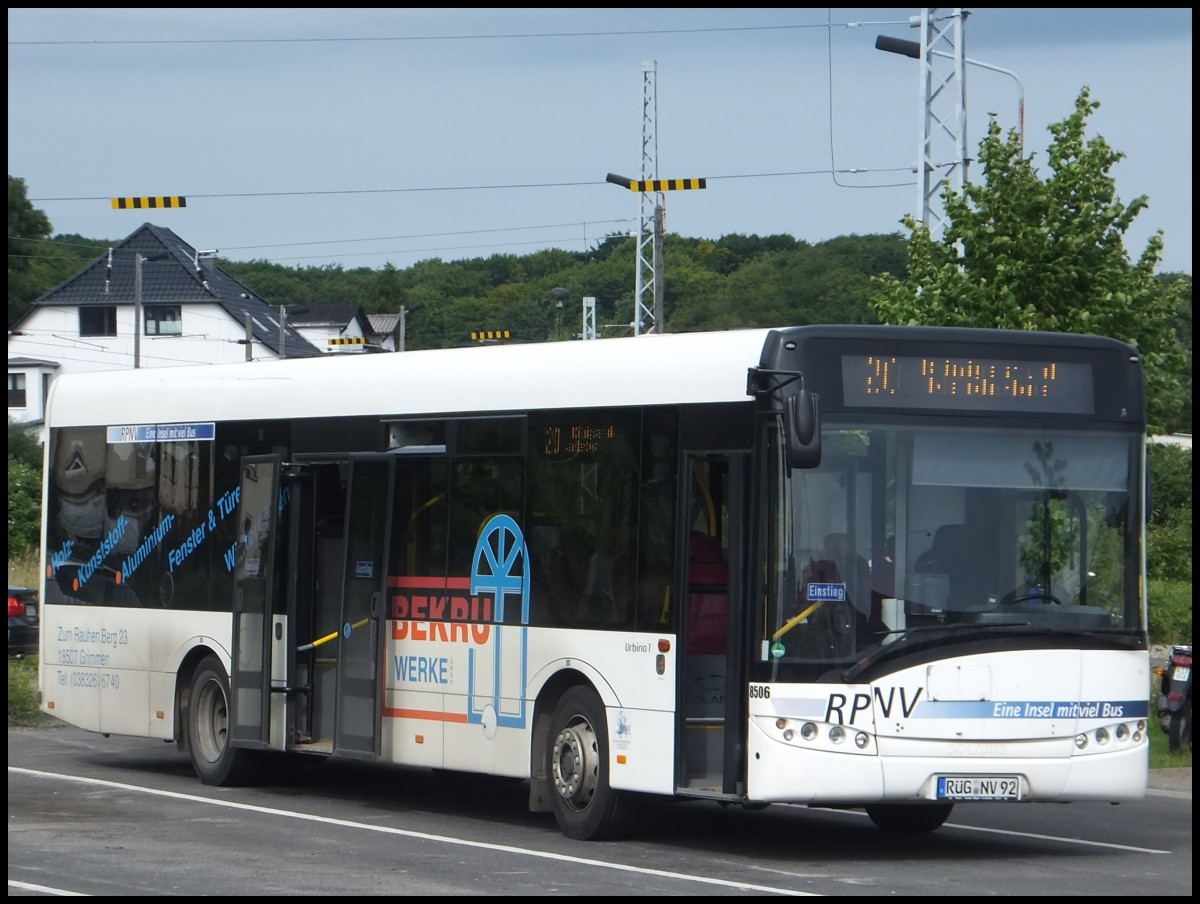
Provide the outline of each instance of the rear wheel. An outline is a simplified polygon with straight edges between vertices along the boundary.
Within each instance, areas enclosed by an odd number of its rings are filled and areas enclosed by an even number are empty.
[[[627,829],[634,815],[637,800],[632,793],[613,790],[609,783],[608,734],[604,707],[597,695],[588,688],[574,687],[565,692],[554,709],[547,753],[547,773],[551,782],[554,813],[562,832],[569,837],[582,840],[597,840],[618,837]]]
[[[1192,742],[1191,738],[1192,732],[1191,722],[1192,718],[1192,708],[1190,702],[1184,704],[1181,709],[1171,714],[1168,731],[1169,745],[1172,752],[1191,751]]]
[[[879,829],[892,834],[925,834],[938,829],[949,818],[954,804],[878,804],[865,807],[868,816]]]
[[[230,726],[229,679],[217,656],[209,655],[200,664],[194,674],[190,690],[187,727],[189,752],[194,770],[204,784],[223,786],[250,784],[258,775],[264,759],[259,752],[234,748],[229,745]]]

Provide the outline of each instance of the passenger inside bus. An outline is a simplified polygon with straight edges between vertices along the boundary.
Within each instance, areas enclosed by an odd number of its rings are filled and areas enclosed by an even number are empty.
[[[850,538],[846,533],[836,532],[825,535],[822,557],[836,564],[837,569],[846,583],[847,599],[855,606],[864,630],[868,631],[881,629],[880,611],[881,607],[879,594],[872,593],[871,567],[864,557],[855,553]]]
[[[809,559],[803,571],[798,588],[798,598],[790,618],[799,619],[792,649],[800,655],[821,657],[850,655],[856,648],[856,638],[867,630],[867,620],[852,603],[839,564],[830,558]],[[837,587],[845,594],[845,599],[837,598]]]

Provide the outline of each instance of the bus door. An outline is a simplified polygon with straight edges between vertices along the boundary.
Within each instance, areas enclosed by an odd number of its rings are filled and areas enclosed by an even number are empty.
[[[231,747],[266,748],[270,740],[272,698],[271,691],[271,673],[274,613],[281,611],[285,582],[281,579],[284,556],[279,552],[282,501],[279,494],[282,459],[277,455],[242,457],[237,529],[239,537],[233,602],[230,735]]]
[[[374,760],[379,754],[384,637],[387,563],[394,475],[394,458],[386,455],[365,454],[349,456],[349,476],[344,524],[345,548],[337,663],[335,736],[334,749],[339,755]]]
[[[748,470],[748,456],[741,454],[690,454],[687,458],[691,489],[688,503],[685,607],[683,633],[684,664],[683,685],[683,788],[723,794],[739,794],[743,737],[737,726],[742,724],[744,674],[742,596],[739,590],[742,564],[737,553],[744,545],[741,524],[743,486]]]

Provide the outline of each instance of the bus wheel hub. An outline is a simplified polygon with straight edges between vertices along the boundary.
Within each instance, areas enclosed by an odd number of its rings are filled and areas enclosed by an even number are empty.
[[[577,808],[586,808],[595,792],[599,776],[598,745],[594,732],[585,721],[569,725],[560,731],[555,741],[551,761],[554,785],[560,797]]]

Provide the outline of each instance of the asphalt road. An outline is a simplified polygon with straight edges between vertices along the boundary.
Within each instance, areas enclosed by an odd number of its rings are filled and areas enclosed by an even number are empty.
[[[1047,805],[980,804],[957,807],[948,824],[931,835],[900,837],[877,832],[860,811],[828,811],[778,805],[756,813],[706,802],[674,803],[650,809],[633,838],[615,842],[577,842],[563,837],[548,814],[528,814],[523,783],[361,763],[327,762],[273,775],[262,787],[225,789],[203,786],[193,775],[188,758],[163,742],[100,736],[63,726],[45,730],[9,730],[9,895],[470,895],[571,896],[917,895],[1096,896],[1191,895],[1191,769],[1153,770],[1151,793],[1140,803]]]

